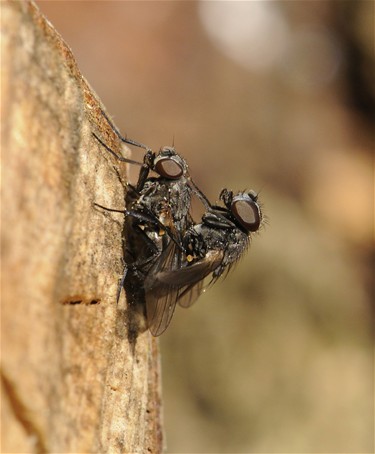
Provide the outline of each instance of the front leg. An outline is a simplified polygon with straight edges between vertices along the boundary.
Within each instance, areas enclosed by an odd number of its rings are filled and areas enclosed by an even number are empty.
[[[137,192],[141,192],[146,182],[150,172],[154,167],[155,154],[151,151],[150,150],[145,153],[143,163],[138,177],[138,181],[136,186],[136,190]]]

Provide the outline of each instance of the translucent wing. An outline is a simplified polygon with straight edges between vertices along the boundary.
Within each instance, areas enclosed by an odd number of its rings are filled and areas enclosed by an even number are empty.
[[[189,307],[198,297],[203,289],[203,279],[215,270],[221,262],[223,255],[222,251],[213,251],[201,260],[189,265],[182,253],[176,246],[174,242],[170,241],[167,247],[151,269],[145,281],[145,293],[148,325],[151,332],[155,337],[162,334],[170,323],[177,301],[183,307]]]
[[[174,292],[168,292],[168,287],[164,285],[160,285],[155,278],[162,270],[178,268],[182,253],[170,239],[168,246],[163,251],[161,255],[156,261],[149,271],[145,280],[145,292],[146,308],[148,327],[154,336],[158,336],[163,333],[168,326],[173,315],[177,300]]]
[[[186,308],[190,307],[198,298],[205,289],[204,282],[204,278],[202,278],[199,282],[191,284],[190,286],[185,289],[181,295],[179,295],[178,302],[178,303],[181,307]]]

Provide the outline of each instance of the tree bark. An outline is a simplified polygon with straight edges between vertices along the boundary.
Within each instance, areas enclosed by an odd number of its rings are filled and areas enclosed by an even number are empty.
[[[93,131],[114,150],[120,152],[121,145],[101,114],[100,102],[79,71],[69,48],[32,2],[1,2],[2,72],[2,244],[3,279],[2,284],[2,452],[109,452],[156,453],[162,450],[161,408],[158,345],[146,330],[133,341],[128,335],[126,302],[123,295],[116,307],[117,280],[122,275],[122,235],[123,215],[95,209],[94,202],[121,210],[124,206],[125,169],[91,136]]]

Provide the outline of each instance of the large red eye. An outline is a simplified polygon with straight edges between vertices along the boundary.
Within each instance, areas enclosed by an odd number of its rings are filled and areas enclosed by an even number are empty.
[[[254,232],[258,230],[260,225],[261,217],[260,210],[259,206],[255,200],[246,195],[241,195],[234,198],[231,207],[231,212],[242,226],[249,232]]]
[[[183,174],[183,168],[182,164],[178,162],[174,159],[169,157],[162,158],[156,159],[154,164],[155,170],[159,175],[165,178],[172,179],[176,179],[180,178]]]

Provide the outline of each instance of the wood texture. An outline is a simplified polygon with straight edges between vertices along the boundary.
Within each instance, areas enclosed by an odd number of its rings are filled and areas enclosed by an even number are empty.
[[[115,300],[118,279],[122,272],[122,215],[95,210],[94,202],[120,210],[124,205],[124,169],[92,137],[94,131],[114,150],[120,150],[120,144],[100,113],[98,99],[80,73],[70,50],[33,2],[1,2],[2,23],[2,255],[3,271],[2,294],[2,452],[161,452],[162,446],[160,384],[158,344],[147,331],[139,334],[135,342],[129,342],[127,328],[127,307],[123,295],[118,307]]]

